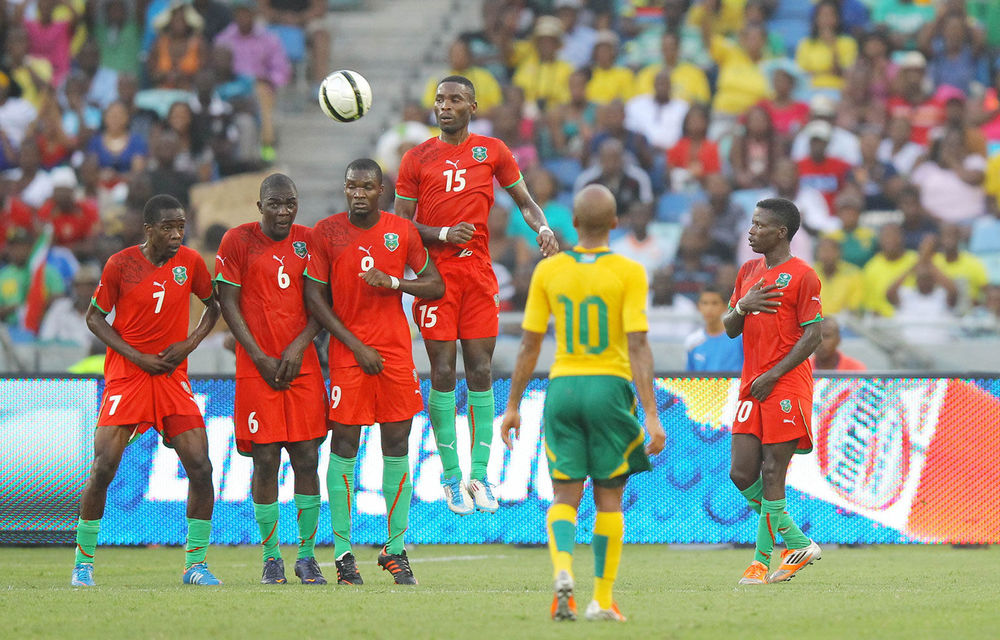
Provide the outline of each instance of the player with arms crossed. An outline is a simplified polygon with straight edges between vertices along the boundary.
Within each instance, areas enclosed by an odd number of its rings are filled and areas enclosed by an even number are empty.
[[[88,328],[108,347],[104,371],[105,385],[94,441],[94,460],[81,497],[80,516],[76,536],[76,563],[72,578],[72,586],[94,586],[94,556],[109,485],[115,477],[125,446],[153,426],[161,435],[165,443],[176,451],[188,477],[186,564],[182,579],[184,584],[221,585],[205,564],[214,504],[214,488],[204,421],[193,395],[186,371],[187,357],[210,332],[220,314],[207,267],[197,252],[182,245],[186,218],[181,204],[170,195],[155,195],[143,206],[145,243],[116,252],[106,263],[86,317]],[[193,333],[188,337],[189,304],[193,292],[207,307]],[[113,325],[105,317],[114,310]]]
[[[493,436],[494,405],[491,368],[499,321],[498,287],[488,247],[487,217],[494,201],[494,178],[510,193],[530,227],[538,232],[537,241],[544,256],[558,252],[558,244],[539,206],[531,198],[511,151],[498,139],[469,133],[469,122],[477,107],[473,84],[463,76],[448,76],[438,84],[434,108],[441,134],[406,152],[402,160],[396,187],[395,213],[414,220],[447,286],[444,298],[434,301],[417,296],[413,309],[431,364],[431,387],[428,410],[443,465],[443,485],[449,509],[464,516],[476,509],[493,513],[499,507],[486,476]],[[456,339],[461,341],[468,391],[471,451],[470,482],[463,487],[456,442]]]
[[[383,491],[387,510],[388,536],[377,563],[392,574],[397,584],[416,584],[404,546],[412,488],[407,442],[413,417],[424,408],[413,360],[410,330],[400,301],[403,292],[429,300],[444,295],[444,284],[412,222],[378,209],[377,203],[383,190],[381,168],[367,157],[350,162],[345,173],[345,194],[349,210],[321,220],[312,231],[305,297],[310,314],[331,334],[329,359],[331,392],[329,417],[333,423],[330,460],[327,481],[339,584],[363,584],[350,543],[356,457],[363,425],[380,424],[383,459]],[[418,276],[414,280],[402,279],[407,266]]]
[[[615,198],[605,186],[591,185],[580,191],[574,199],[573,223],[580,237],[575,250],[541,261],[532,276],[523,323],[524,332],[511,381],[511,391],[501,427],[502,438],[509,449],[520,428],[519,404],[537,361],[550,316],[554,316],[557,346],[543,411],[544,437],[555,498],[547,516],[549,548],[554,570],[554,596],[551,613],[554,620],[576,619],[572,557],[576,533],[576,519],[586,477],[592,478],[597,512],[594,528],[595,578],[594,599],[586,609],[586,619],[625,621],[611,594],[622,552],[624,520],[620,502],[629,475],[652,468],[647,455],[661,452],[666,438],[657,413],[653,384],[653,358],[647,339],[646,303],[648,287],[645,269],[638,263],[608,251],[608,233],[617,223]],[[645,428],[651,440],[643,450],[644,432],[636,418],[632,380],[645,412]]]
[[[294,475],[299,541],[295,572],[304,584],[327,584],[315,559],[314,549],[320,506],[318,467],[318,449],[328,430],[326,418],[326,391],[318,356],[312,340],[319,331],[319,324],[307,315],[304,300],[303,273],[307,265],[309,228],[294,224],[298,205],[297,190],[290,177],[275,173],[262,180],[257,207],[262,219],[232,228],[223,237],[216,258],[216,279],[222,313],[238,344],[234,425],[238,452],[253,457],[251,489],[255,516],[263,542],[262,584],[286,584],[277,531],[279,519],[278,480],[282,446],[288,453]]]
[[[724,322],[727,334],[733,339],[743,333],[744,359],[732,441],[731,479],[759,516],[755,558],[738,583],[743,584],[762,584],[790,579],[800,570],[820,558],[821,548],[802,533],[785,509],[785,477],[792,455],[812,451],[811,419],[813,394],[812,368],[808,360],[821,341],[822,314],[819,277],[808,263],[791,255],[789,244],[800,225],[800,213],[792,202],[778,197],[757,202],[748,236],[751,249],[764,257],[746,262],[739,271]],[[779,568],[769,575],[771,557],[778,534],[786,542]]]

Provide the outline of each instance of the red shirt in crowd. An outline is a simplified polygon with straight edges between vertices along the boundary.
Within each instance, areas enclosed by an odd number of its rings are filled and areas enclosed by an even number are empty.
[[[71,212],[64,212],[58,209],[53,199],[49,199],[38,209],[38,218],[44,222],[51,223],[53,227],[53,244],[65,246],[72,245],[96,234],[99,224],[99,217],[96,204],[89,200],[80,200],[76,202],[76,208]]]

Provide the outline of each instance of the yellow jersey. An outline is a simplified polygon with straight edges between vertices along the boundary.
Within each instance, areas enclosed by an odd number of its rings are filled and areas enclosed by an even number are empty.
[[[546,333],[550,316],[554,316],[557,347],[554,361],[549,377],[593,375],[610,375],[632,380],[626,333],[649,331],[646,310],[648,287],[646,271],[638,262],[613,253],[606,247],[591,249],[576,248],[545,259],[538,264],[531,279],[522,328],[537,333]]]

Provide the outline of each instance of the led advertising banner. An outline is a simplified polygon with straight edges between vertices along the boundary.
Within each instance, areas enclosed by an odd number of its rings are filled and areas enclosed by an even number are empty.
[[[813,411],[814,452],[794,458],[788,476],[790,508],[803,530],[820,543],[1000,542],[1000,445],[994,431],[1000,422],[1000,379],[817,378]],[[757,527],[754,515],[729,480],[730,428],[737,409],[738,380],[727,378],[657,378],[657,405],[667,436],[666,449],[653,459],[653,471],[632,477],[625,490],[626,541],[638,543],[751,543]],[[91,379],[0,379],[0,542],[62,540],[75,525],[78,499],[92,456],[92,438],[102,383]],[[489,475],[502,506],[498,513],[458,517],[448,512],[440,482],[441,465],[426,412],[415,417],[409,443],[414,488],[408,541],[414,543],[544,543],[545,513],[553,496],[542,439],[541,417],[547,381],[533,380],[521,405],[522,433],[513,451],[507,451],[495,432]],[[100,536],[101,544],[183,544],[187,480],[176,455],[151,431],[127,448],[117,476],[110,488]],[[193,380],[194,393],[205,414],[217,496],[213,524],[213,544],[259,543],[250,495],[251,461],[237,453],[232,424],[234,381],[230,379]],[[358,460],[353,538],[359,544],[382,544],[386,534],[378,426],[365,429]],[[280,535],[284,543],[296,542],[293,476],[286,457],[279,475]],[[466,389],[461,381],[457,390],[459,447],[464,470],[469,466]],[[325,482],[329,445],[324,443],[319,460],[323,502],[318,541],[331,543]],[[588,488],[579,516],[578,541],[590,541],[594,511]],[[505,407],[509,380],[495,382],[497,412]]]

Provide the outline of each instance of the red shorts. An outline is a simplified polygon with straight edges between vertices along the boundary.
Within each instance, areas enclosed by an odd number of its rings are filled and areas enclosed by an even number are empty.
[[[446,287],[445,296],[436,300],[415,299],[413,306],[413,316],[425,340],[449,341],[495,337],[498,335],[499,319],[499,307],[498,284],[492,266],[488,263],[452,260],[438,265]]]
[[[288,389],[280,391],[272,389],[260,376],[236,379],[234,424],[237,449],[242,455],[250,455],[254,443],[261,444],[307,441],[327,436],[328,428],[326,417],[327,394],[322,376],[318,371],[312,374],[300,375]]]
[[[762,402],[748,395],[739,398],[732,430],[733,434],[750,434],[758,438],[762,444],[772,444],[798,440],[795,453],[809,453],[813,448],[811,432],[812,397],[801,393],[790,393],[777,388]]]
[[[169,444],[170,439],[186,431],[197,428],[205,429],[204,419],[191,391],[190,381],[185,374],[176,371],[169,375],[150,375],[143,372],[124,378],[113,379],[106,382],[97,426],[135,426],[133,438],[144,433],[152,426],[163,436],[164,444]]]
[[[399,367],[387,368],[377,375],[367,375],[358,367],[337,368],[330,371],[330,420],[345,425],[368,425],[409,420],[424,408],[416,369],[410,368]]]

